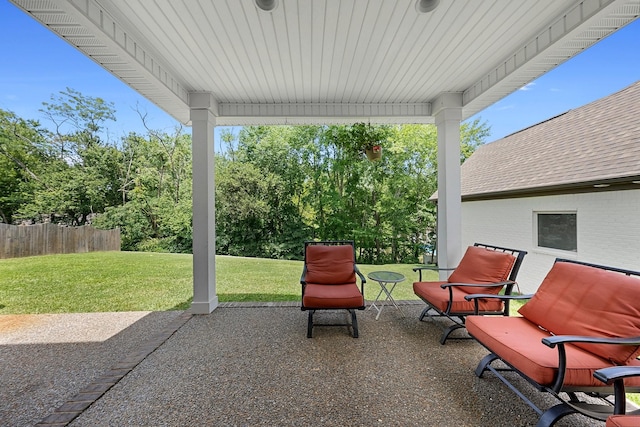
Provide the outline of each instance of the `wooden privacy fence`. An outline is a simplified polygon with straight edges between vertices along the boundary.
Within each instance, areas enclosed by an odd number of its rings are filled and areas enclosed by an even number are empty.
[[[50,223],[22,226],[18,226],[0,223],[0,259],[53,254],[78,253],[97,251],[119,251],[121,242],[120,229],[104,230],[99,230],[90,226],[70,227],[65,227]]]

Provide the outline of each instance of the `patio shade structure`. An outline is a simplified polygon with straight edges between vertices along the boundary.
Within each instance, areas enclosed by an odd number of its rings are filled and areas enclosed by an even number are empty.
[[[438,134],[438,260],[441,267],[454,267],[462,256],[460,181],[460,123],[639,17],[640,0],[361,0],[42,0],[9,0],[182,123],[192,127],[193,149],[193,205],[194,313],[210,313],[217,305],[215,274],[214,126],[227,125],[321,124],[366,122],[374,124],[436,123]]]

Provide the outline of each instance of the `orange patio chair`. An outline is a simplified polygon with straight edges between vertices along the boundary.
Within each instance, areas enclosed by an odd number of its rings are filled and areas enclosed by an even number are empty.
[[[355,247],[353,241],[305,241],[304,265],[300,282],[302,286],[302,299],[301,310],[309,311],[307,337],[311,339],[313,326],[347,326],[351,327],[354,339],[359,336],[355,310],[364,310],[365,306],[364,293],[364,284],[366,280],[358,268],[355,261]],[[314,325],[313,319],[314,313],[318,310],[347,310],[351,316],[351,323],[322,324]],[[357,277],[360,277],[360,286],[357,285]]]
[[[419,317],[421,322],[426,316],[433,317],[446,317],[454,323],[444,330],[440,343],[444,344],[451,333],[456,329],[465,328],[465,317],[476,313],[482,315],[500,315],[509,316],[509,300],[479,299],[477,308],[474,301],[469,301],[464,298],[471,294],[496,294],[504,290],[504,295],[510,295],[515,284],[515,280],[526,251],[476,243],[472,246],[468,247],[462,259],[447,281],[422,281],[422,271],[426,269],[433,270],[441,270],[436,267],[417,267],[412,270],[419,272],[419,280],[413,284],[414,293],[424,301],[427,305]]]

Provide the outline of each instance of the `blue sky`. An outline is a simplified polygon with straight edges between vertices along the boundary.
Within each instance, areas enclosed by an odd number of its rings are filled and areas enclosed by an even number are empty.
[[[479,118],[490,125],[492,131],[488,143],[560,114],[614,93],[640,80],[640,20],[637,20],[607,37],[524,87],[487,108],[468,120]]]
[[[146,114],[152,129],[171,131],[177,125],[177,121],[28,16],[6,0],[0,0],[0,50],[3,60],[0,66],[0,109],[12,111],[24,119],[39,119],[46,125],[39,110],[44,102],[68,87],[79,91],[86,96],[99,97],[115,104],[117,121],[108,125],[111,139],[116,140],[130,131],[144,132],[141,121],[134,109],[138,108]],[[640,19],[632,23],[526,86],[491,106],[470,119],[480,118],[492,128],[487,143],[625,88],[640,79]]]

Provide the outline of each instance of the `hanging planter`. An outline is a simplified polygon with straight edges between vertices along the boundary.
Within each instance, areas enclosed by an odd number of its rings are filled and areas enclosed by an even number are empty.
[[[367,157],[370,161],[380,160],[382,156],[382,146],[380,145],[374,145],[365,149],[365,153]]]
[[[376,127],[363,123],[355,123],[351,128],[352,143],[355,150],[360,153],[364,153],[370,161],[376,161],[381,159],[382,155],[382,143],[386,138],[386,130],[380,127]]]

